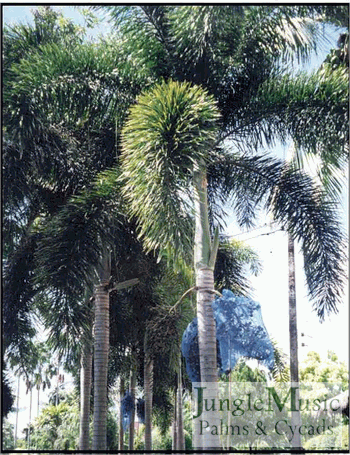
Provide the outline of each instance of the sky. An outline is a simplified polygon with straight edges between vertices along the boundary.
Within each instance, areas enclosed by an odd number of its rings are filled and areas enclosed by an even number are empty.
[[[276,340],[285,353],[289,352],[288,292],[288,273],[287,234],[279,230],[277,225],[269,226],[271,220],[267,217],[262,217],[256,225],[264,227],[243,234],[237,227],[234,219],[231,215],[227,221],[226,234],[245,241],[258,253],[263,265],[263,270],[257,277],[251,276],[251,281],[254,291],[254,299],[261,304],[263,319],[270,336]],[[348,288],[344,297],[344,303],[339,309],[339,313],[326,318],[325,322],[321,324],[312,308],[312,302],[308,300],[303,269],[303,259],[296,245],[296,280],[297,318],[299,337],[299,360],[303,361],[308,351],[315,350],[325,357],[328,349],[336,352],[340,360],[348,362],[349,328]],[[11,6],[3,6],[3,19],[5,23],[26,22],[31,18],[30,11],[34,6]],[[324,46],[323,52],[313,56],[307,70],[320,65],[324,59],[329,49],[336,46],[338,31],[334,31],[332,42]],[[18,436],[22,436],[20,432],[28,421],[29,395],[23,395],[24,384],[21,384],[21,399],[20,408],[25,408],[20,414],[20,428]],[[348,233],[348,184],[343,190],[341,223]],[[84,26],[84,20],[77,10],[73,7],[58,5],[64,14]],[[103,24],[90,33],[92,37],[107,31],[109,27]],[[285,147],[279,146],[273,151],[280,157],[285,157],[289,145]],[[32,415],[36,417],[36,404]],[[14,423],[14,413],[10,420]],[[32,401],[36,403],[36,397]]]

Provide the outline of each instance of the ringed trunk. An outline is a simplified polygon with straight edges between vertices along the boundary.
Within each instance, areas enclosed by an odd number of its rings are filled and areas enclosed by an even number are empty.
[[[107,379],[108,365],[109,343],[109,303],[108,282],[105,281],[96,286],[95,293],[95,334],[94,357],[94,414],[93,437],[93,450],[106,450],[107,438],[106,434],[107,428]]]
[[[288,256],[289,278],[289,321],[290,343],[290,365],[291,385],[296,387],[296,402],[299,403],[299,382],[298,359],[298,344],[297,321],[296,298],[295,271],[295,255],[294,242],[289,233],[288,236]],[[291,415],[291,419],[292,425],[298,425],[300,428],[301,422],[300,411],[294,411]],[[301,448],[301,440],[300,433],[296,431],[291,442],[293,448]]]
[[[218,385],[217,362],[216,327],[212,306],[214,286],[214,268],[218,242],[218,237],[212,246],[212,241],[211,243],[208,213],[207,190],[207,181],[205,168],[203,163],[200,163],[194,171],[194,189],[195,225],[195,244],[194,253],[197,295],[198,345],[199,343],[200,367],[201,383],[206,383],[207,391],[210,389],[211,398],[216,399],[218,396]],[[204,449],[220,449],[219,436],[204,433],[202,445]],[[212,424],[216,424],[216,416],[211,417]]]
[[[92,354],[91,347],[90,343],[84,343],[81,359],[80,380],[80,426],[79,449],[82,450],[90,450],[89,435],[90,407],[91,384],[92,378]]]
[[[145,404],[145,450],[152,450],[152,412],[153,390],[153,360],[149,354],[147,348],[146,339],[145,342],[145,353],[144,376],[144,382]]]
[[[121,376],[120,379],[120,385],[119,394],[120,398],[119,415],[119,420],[120,424],[119,431],[119,450],[124,450],[124,438],[123,419],[123,413],[121,404],[124,397],[125,390],[124,385],[124,380]]]
[[[183,389],[182,384],[181,358],[180,356],[179,363],[179,373],[178,377],[177,398],[177,418],[178,428],[177,435],[178,445],[177,449],[180,450],[185,450],[184,432],[183,419],[183,410],[182,389]]]
[[[94,408],[93,413],[94,417],[93,426],[93,435],[92,450],[105,450],[107,447],[107,380],[108,366],[109,344],[109,292],[108,288],[111,270],[111,258],[110,253],[106,248],[103,253],[101,266],[99,272],[99,283],[95,288],[95,313],[94,348]]]
[[[178,448],[178,433],[177,414],[177,385],[175,390],[174,397],[174,411],[173,430],[173,435],[172,448],[173,450],[177,450]]]
[[[135,357],[135,353],[133,353],[132,368],[130,374],[130,393],[132,397],[134,406],[131,415],[131,420],[129,430],[129,450],[133,451],[134,447],[134,443],[135,425],[135,405],[136,399],[135,401],[136,381],[136,372]]]

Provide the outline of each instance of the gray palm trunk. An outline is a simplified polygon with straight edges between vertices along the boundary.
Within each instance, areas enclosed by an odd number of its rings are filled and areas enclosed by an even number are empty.
[[[200,365],[201,383],[210,383],[211,395],[213,398],[218,396],[217,352],[216,349],[216,326],[212,307],[212,303],[214,291],[214,268],[217,250],[217,239],[214,240],[214,244],[211,243],[208,213],[207,188],[207,180],[206,171],[204,166],[201,162],[194,171],[194,198],[195,220],[195,240],[194,255],[197,295],[198,342],[199,343]],[[218,436],[205,432],[202,444],[205,449],[215,448],[219,448]],[[211,416],[211,424],[216,425],[215,416]]]
[[[298,345],[297,322],[296,297],[295,272],[295,253],[294,242],[290,234],[288,234],[288,257],[289,279],[289,322],[290,344],[290,373],[292,386],[296,386],[296,403],[299,403],[299,383],[298,360]],[[292,425],[297,425],[298,429],[301,424],[300,411],[295,411],[291,413],[291,419]],[[296,431],[291,442],[293,448],[301,448],[301,438],[299,432]]]
[[[153,360],[151,357],[147,348],[147,341],[145,337],[145,349],[144,372],[144,388],[145,410],[145,450],[152,450],[152,412],[153,390]]]
[[[178,378],[177,395],[176,399],[177,413],[177,445],[176,449],[181,450],[185,450],[184,432],[183,417],[183,411],[182,388],[182,379],[181,362],[181,358],[180,356],[179,363],[179,373]]]
[[[14,445],[15,450],[17,446],[18,425],[18,421],[19,407],[19,402],[20,384],[20,374],[18,374],[17,390],[16,405],[16,421],[15,426]]]
[[[90,343],[85,342],[83,348],[81,357],[80,380],[80,425],[79,448],[81,450],[90,450],[89,433],[90,409],[91,382],[92,380],[92,352]]]
[[[107,446],[107,380],[108,366],[109,344],[109,292],[108,288],[111,270],[109,253],[105,253],[99,277],[99,283],[95,288],[95,319],[94,354],[94,406],[93,435],[92,450],[105,450]]]
[[[30,385],[30,396],[29,413],[29,417],[28,434],[28,449],[32,448],[31,447],[31,423],[32,417],[31,419],[32,409],[32,382]]]
[[[175,389],[174,400],[174,411],[173,422],[172,433],[173,431],[172,448],[173,450],[177,450],[178,444],[178,434],[177,415],[177,388]]]
[[[135,423],[135,404],[136,382],[136,361],[135,354],[136,353],[132,352],[132,365],[130,373],[130,385],[129,390],[133,400],[134,405],[131,414],[131,420],[129,430],[129,450],[133,450],[134,448]]]
[[[120,384],[119,393],[120,399],[119,416],[119,420],[120,424],[119,429],[119,450],[124,450],[124,431],[122,421],[123,423],[123,413],[122,406],[121,404],[124,397],[125,389],[125,385],[124,380],[121,376],[120,379]]]
[[[195,233],[195,241],[194,254],[197,294],[197,308],[200,364],[201,382],[217,382],[217,366],[216,343],[216,328],[212,306],[214,283],[214,275],[215,253],[211,246],[210,232],[208,214],[207,189],[206,170],[202,167],[194,171]]]
[[[37,396],[37,417],[39,416],[40,408],[40,383],[39,386],[37,388],[37,393],[38,391]]]

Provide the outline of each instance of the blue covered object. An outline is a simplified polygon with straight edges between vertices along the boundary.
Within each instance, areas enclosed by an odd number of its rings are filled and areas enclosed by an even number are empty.
[[[264,325],[262,318],[260,304],[246,297],[236,296],[229,290],[224,290],[222,298],[216,298],[213,302],[214,317],[216,322],[216,334],[218,346],[218,367],[220,374],[226,373],[227,374],[233,369],[240,357],[254,358],[261,361],[271,370],[274,364],[274,350],[268,334]],[[199,350],[198,343],[198,332],[197,317],[188,326],[183,334],[181,350],[186,360],[186,368],[191,382],[200,382]]]
[[[124,432],[125,431],[127,431],[128,427],[129,427],[131,422],[132,412],[134,408],[134,401],[132,396],[129,391],[126,391],[121,403],[123,419],[122,424]]]

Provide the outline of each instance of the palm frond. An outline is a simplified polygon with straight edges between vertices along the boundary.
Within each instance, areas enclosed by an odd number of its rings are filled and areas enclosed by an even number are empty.
[[[14,252],[7,257],[4,264],[3,276],[2,312],[3,330],[3,350],[6,350],[9,358],[18,358],[21,363],[25,365],[25,357],[32,339],[36,332],[35,323],[34,300],[40,286],[36,285],[33,279],[35,268],[35,262],[34,255],[37,244],[40,239],[40,235],[36,234],[22,236]]]
[[[287,365],[287,357],[286,355],[278,344],[276,340],[272,340],[274,351],[274,366],[272,372],[272,376],[275,382],[286,382],[290,379],[290,375],[289,368]]]
[[[310,298],[314,301],[313,305],[319,317],[323,319],[326,313],[337,311],[337,306],[341,301],[346,277],[344,271],[346,258],[345,247],[345,238],[339,225],[337,207],[320,187],[313,184],[312,179],[301,171],[293,170],[284,162],[264,156],[244,157],[230,156],[226,155],[219,158],[215,164],[215,184],[217,197],[225,200],[229,199],[239,216],[238,220],[242,224],[251,225],[258,208],[265,208],[271,211],[276,221],[280,223],[283,228],[289,231],[293,238],[300,242],[304,258],[304,264],[306,277]]]
[[[157,85],[154,89],[138,98],[138,103],[130,108],[130,115],[122,134],[122,176],[124,180],[123,194],[130,204],[131,212],[138,219],[140,234],[144,240],[147,250],[172,248],[177,255],[186,257],[186,252],[191,250],[193,230],[191,217],[192,203],[188,189],[194,164],[201,159],[206,159],[207,150],[211,148],[215,138],[218,114],[212,99],[201,88],[185,83],[181,84],[171,81]]]
[[[118,230],[125,219],[121,211],[121,205],[118,193],[118,186],[116,180],[118,174],[114,169],[101,174],[97,179],[94,186],[75,196],[51,219],[41,227],[42,236],[36,252],[36,258],[38,265],[36,273],[36,280],[41,283],[45,283],[53,293],[54,289],[59,298],[63,295],[72,296],[79,299],[83,296],[86,287],[94,281],[96,268],[100,265],[103,246],[111,245],[118,240]],[[118,243],[122,244],[124,240],[120,239]]]
[[[339,157],[345,157],[348,141],[348,77],[343,68],[322,75],[316,73],[309,76],[301,73],[298,77],[285,76],[278,78],[273,78],[261,85],[256,95],[252,97],[246,105],[237,111],[232,119],[226,117],[230,124],[227,128],[227,136],[238,142],[247,141],[254,148],[274,144],[278,139],[284,142],[289,138],[293,138],[299,147],[314,153],[330,153],[331,149]]]
[[[250,247],[242,242],[234,240],[221,240],[219,247],[214,272],[214,279],[218,290],[222,293],[222,289],[229,289],[237,295],[242,295],[247,296],[251,291],[251,286],[247,277],[247,269],[256,276],[261,271],[262,265],[256,252]]]

